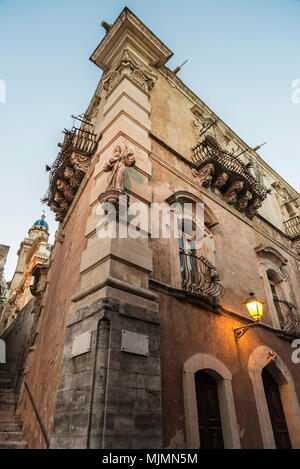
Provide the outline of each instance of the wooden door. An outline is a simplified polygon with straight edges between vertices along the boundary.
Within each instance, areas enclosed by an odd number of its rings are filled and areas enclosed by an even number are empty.
[[[200,449],[219,449],[224,448],[221,424],[220,412],[216,381],[209,375],[204,372],[200,371],[195,374],[195,380],[198,414],[198,420],[200,443]]]
[[[270,416],[276,447],[278,449],[291,449],[291,444],[283,408],[279,389],[277,383],[270,373],[265,369],[263,369],[262,374],[263,383]]]

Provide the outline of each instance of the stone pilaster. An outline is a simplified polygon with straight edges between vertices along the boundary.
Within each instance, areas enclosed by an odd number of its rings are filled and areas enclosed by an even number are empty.
[[[108,193],[112,178],[110,170],[112,157],[118,154],[118,149],[129,149],[135,160],[133,173],[129,171],[122,182],[122,189],[130,198],[130,205],[137,201],[148,211],[152,200],[151,186],[147,183],[152,174],[150,158],[151,142],[149,137],[151,105],[150,95],[156,79],[155,65],[163,65],[172,54],[126,7],[90,58],[103,70],[101,98],[104,102],[103,111],[96,124],[101,133],[90,195],[91,214],[87,222],[85,235],[87,240],[86,248],[81,254],[80,274],[81,278],[80,288],[72,298],[72,306],[69,315],[63,361],[60,378],[51,444],[51,448],[161,448],[160,345],[159,314],[155,294],[149,290],[148,278],[152,268],[152,252],[147,238],[98,238],[97,227],[103,216],[99,212],[99,198]],[[84,345],[83,350],[74,354],[74,344],[81,341]]]

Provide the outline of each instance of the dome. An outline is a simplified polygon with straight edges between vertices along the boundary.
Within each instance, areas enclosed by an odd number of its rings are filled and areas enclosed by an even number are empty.
[[[42,214],[41,218],[35,221],[31,229],[40,229],[44,231],[49,231],[49,226],[47,222],[45,220],[45,216],[43,215]]]

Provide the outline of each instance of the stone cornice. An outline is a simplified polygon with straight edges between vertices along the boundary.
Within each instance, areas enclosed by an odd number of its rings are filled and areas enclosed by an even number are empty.
[[[105,36],[89,59],[93,62],[105,72],[109,70],[120,50],[130,44],[132,48],[138,51],[139,55],[143,57],[146,63],[151,65],[162,66],[168,61],[174,53],[164,45],[127,7],[126,6],[114,23],[109,29]]]

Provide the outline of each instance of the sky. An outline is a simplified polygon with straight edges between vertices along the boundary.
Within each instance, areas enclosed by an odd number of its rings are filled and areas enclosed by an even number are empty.
[[[16,266],[18,248],[34,221],[41,216],[43,208],[50,227],[52,243],[57,226],[51,211],[39,201],[48,189],[48,175],[44,166],[53,162],[59,150],[56,144],[62,140],[62,129],[72,127],[71,114],[80,114],[86,110],[101,76],[101,71],[88,59],[105,34],[101,20],[112,24],[126,5],[175,53],[166,66],[172,69],[189,59],[177,76],[197,95],[251,147],[267,141],[259,152],[262,158],[296,189],[300,191],[300,46],[300,0],[129,0],[125,2],[118,0],[0,0],[0,142],[1,174],[0,195],[1,207],[0,230],[0,244],[10,245],[10,250],[5,270],[5,278],[10,281]]]

